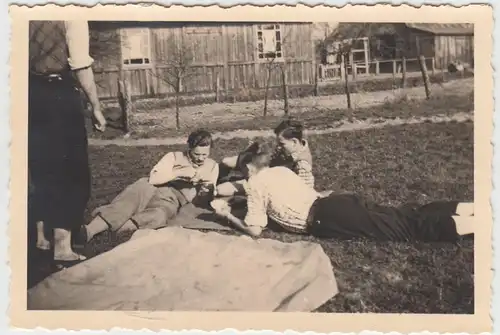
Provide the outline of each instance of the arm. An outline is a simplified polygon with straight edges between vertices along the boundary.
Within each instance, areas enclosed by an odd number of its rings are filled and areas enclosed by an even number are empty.
[[[256,237],[262,233],[263,228],[267,226],[268,219],[267,216],[267,200],[258,184],[253,180],[247,184],[246,191],[248,196],[247,201],[248,210],[244,220],[239,219],[230,213],[229,207],[222,209],[222,213],[218,213],[225,217],[238,229],[251,236]]]
[[[102,113],[98,96],[93,72],[91,67],[93,60],[89,55],[89,29],[87,21],[65,21],[66,34],[66,38],[69,54],[69,64],[71,69],[74,70],[79,81],[92,106],[94,116],[98,123],[95,127],[101,131],[105,131],[106,121]]]
[[[234,226],[241,231],[253,237],[259,237],[262,232],[262,228],[258,226],[247,226],[244,221],[241,220],[232,214],[227,212],[226,217],[233,226]]]
[[[226,182],[218,185],[217,188],[217,194],[220,196],[224,196],[224,197],[237,195],[238,194],[244,194],[245,190],[243,184],[244,181],[238,181],[234,182]]]
[[[165,184],[174,179],[175,179],[176,175],[174,174],[173,169],[175,161],[175,157],[173,151],[165,155],[153,168],[150,173],[149,179],[149,183],[156,186]]]
[[[315,180],[312,171],[312,167],[310,163],[305,160],[300,160],[296,162],[295,167],[295,171],[298,176],[309,186],[314,189]]]

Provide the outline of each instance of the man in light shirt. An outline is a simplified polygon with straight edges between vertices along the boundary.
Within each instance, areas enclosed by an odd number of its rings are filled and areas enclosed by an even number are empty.
[[[169,152],[153,167],[148,178],[142,178],[125,188],[110,204],[99,207],[93,212],[94,218],[88,225],[82,227],[80,234],[81,242],[86,243],[96,235],[104,231],[109,230],[116,232],[133,231],[140,229],[157,229],[167,226],[169,221],[175,217],[181,207],[201,197],[213,198],[218,175],[218,164],[209,157],[212,144],[212,138],[210,133],[204,130],[196,130],[188,136],[188,149],[184,152]]]
[[[87,21],[29,21],[29,71],[28,134],[28,166],[30,182],[29,212],[29,222],[36,222],[37,232],[37,249],[50,250],[53,244],[45,237],[45,228],[52,230],[54,234],[53,248],[55,265],[66,266],[86,258],[74,252],[71,246],[71,231],[79,227],[82,223],[90,192],[90,175],[87,148],[87,138],[83,107],[79,90],[84,91],[92,107],[96,130],[105,131],[106,121],[101,111],[92,69],[93,60],[89,54],[89,29]]]
[[[384,241],[406,241],[419,240],[433,242],[440,241],[455,242],[459,235],[473,233],[473,204],[448,201],[435,202],[422,206],[405,205],[399,208],[379,205],[352,194],[333,194],[323,197],[311,188],[296,174],[286,167],[270,167],[271,151],[262,146],[260,152],[245,157],[242,163],[246,168],[249,178],[245,186],[248,210],[243,220],[232,214],[230,207],[218,200],[212,201],[212,206],[218,214],[226,218],[238,229],[252,236],[259,236],[267,225],[269,218],[290,232],[309,234],[322,238],[333,238],[342,239],[363,238]]]

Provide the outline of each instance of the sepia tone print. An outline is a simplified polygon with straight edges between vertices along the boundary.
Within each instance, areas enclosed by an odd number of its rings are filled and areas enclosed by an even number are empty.
[[[486,189],[476,180],[479,167],[486,178],[489,164],[478,165],[478,157],[489,159],[474,127],[485,118],[484,106],[479,112],[475,76],[491,76],[491,69],[479,66],[492,50],[477,52],[478,39],[490,33],[471,17],[458,14],[455,20],[416,22],[406,15],[382,21],[365,20],[360,6],[360,20],[340,15],[336,22],[318,14],[318,20],[271,19],[241,13],[237,20],[221,14],[210,19],[159,19],[153,14],[143,20],[92,16],[85,20],[40,17],[24,22],[28,35],[26,85],[26,172],[24,241],[27,252],[25,298],[28,311],[134,312],[284,312],[352,318],[370,313],[453,317],[474,316],[483,321],[485,295],[478,296],[479,258],[487,265],[489,254],[478,249],[478,238],[488,246],[488,236],[480,231],[491,218]]]

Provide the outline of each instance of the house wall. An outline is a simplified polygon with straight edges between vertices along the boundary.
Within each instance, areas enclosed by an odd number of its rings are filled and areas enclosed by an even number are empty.
[[[474,56],[473,36],[435,36],[435,51],[436,67],[446,69],[451,62],[458,60],[472,65]]]
[[[251,23],[204,24],[187,26],[156,23],[150,23],[151,64],[134,67],[122,67],[121,56],[120,23],[111,25],[91,27],[93,39],[91,46],[91,54],[95,60],[94,68],[100,98],[115,98],[118,94],[118,79],[122,76],[127,80],[134,96],[149,97],[173,93],[174,89],[168,83],[168,61],[175,58],[173,44],[189,45],[194,51],[191,75],[183,82],[184,93],[202,93],[215,91],[218,77],[221,91],[239,91],[249,89],[260,89],[265,86],[268,67],[265,60],[259,60],[257,56],[257,24]],[[286,61],[287,82],[291,85],[313,84],[314,54],[311,36],[311,23],[288,23],[281,25],[283,56]],[[275,67],[271,72],[270,86],[279,86],[281,82],[281,74]],[[137,23],[136,26],[144,26],[145,23]]]

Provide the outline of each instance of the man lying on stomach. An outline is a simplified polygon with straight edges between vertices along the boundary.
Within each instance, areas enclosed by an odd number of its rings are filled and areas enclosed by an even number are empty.
[[[323,197],[303,181],[295,172],[283,166],[270,167],[271,150],[262,145],[259,151],[254,154],[243,157],[241,164],[245,167],[248,180],[244,185],[247,197],[247,212],[243,221],[232,214],[229,206],[215,200],[212,206],[218,214],[228,219],[235,227],[252,236],[259,236],[268,223],[268,217],[290,232],[309,234],[322,238],[336,238],[340,239],[365,238],[386,241],[410,241],[414,240],[431,241],[455,241],[459,235],[473,233],[473,204],[448,201],[434,202],[418,207],[406,205],[398,208],[375,204],[356,195],[346,194],[333,194]]]

